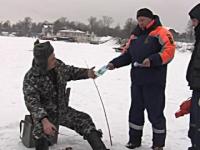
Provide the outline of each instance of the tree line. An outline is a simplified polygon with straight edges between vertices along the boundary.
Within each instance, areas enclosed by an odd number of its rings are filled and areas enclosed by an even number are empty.
[[[118,37],[124,39],[128,39],[132,31],[137,24],[137,21],[131,18],[128,18],[125,22],[124,26],[117,25],[113,27],[112,25],[114,22],[113,18],[108,16],[103,16],[103,17],[99,19],[95,17],[91,16],[88,20],[88,24],[83,23],[79,22],[71,21],[64,17],[62,17],[52,22],[45,21],[36,23],[37,22],[33,22],[32,18],[28,17],[26,17],[21,21],[16,22],[18,23],[13,24],[8,20],[4,22],[0,22],[0,33],[4,32],[11,33],[15,33],[16,36],[25,36],[29,37],[38,36],[42,31],[43,26],[47,24],[52,24],[54,34],[56,34],[59,30],[68,29],[79,30],[91,33],[95,33],[98,36],[109,36]],[[170,29],[171,33],[173,34],[176,41],[185,41],[189,42],[193,40],[193,30],[190,24],[188,22],[187,30],[183,33],[179,33],[174,30],[175,29]]]

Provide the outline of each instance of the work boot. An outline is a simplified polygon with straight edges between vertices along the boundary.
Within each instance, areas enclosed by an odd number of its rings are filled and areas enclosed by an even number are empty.
[[[88,142],[92,148],[94,150],[108,150],[101,139],[102,135],[103,134],[99,131],[93,130],[95,131],[91,131],[91,133],[86,137],[88,138],[86,138]]]
[[[195,150],[197,149],[193,146],[191,147],[189,147],[188,150]]]
[[[151,148],[154,150],[163,150],[163,147],[152,146]]]
[[[43,138],[37,139],[35,141],[35,146],[36,150],[49,150],[49,142],[46,138],[42,137]]]
[[[130,149],[134,149],[141,146],[141,140],[137,142],[131,142],[129,141],[126,145],[126,147]]]

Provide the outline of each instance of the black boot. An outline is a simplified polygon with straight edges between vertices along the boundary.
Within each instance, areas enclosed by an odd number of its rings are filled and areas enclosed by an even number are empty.
[[[101,139],[102,135],[103,134],[99,131],[93,131],[86,137],[88,138],[86,138],[88,142],[92,148],[94,150],[109,150],[107,149],[106,148],[106,147]]]
[[[133,142],[129,141],[126,145],[126,147],[130,149],[134,149],[141,146],[141,140],[139,140],[136,142],[137,141]]]
[[[49,150],[49,142],[46,138],[42,137],[44,138],[36,139],[35,142],[35,146],[36,150]]]
[[[194,146],[190,147],[189,146],[188,150],[196,150]]]

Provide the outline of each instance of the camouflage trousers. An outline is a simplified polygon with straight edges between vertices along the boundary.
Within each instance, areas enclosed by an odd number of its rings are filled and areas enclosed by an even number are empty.
[[[61,115],[61,117],[59,119],[59,124],[63,126],[67,127],[73,130],[74,130],[81,135],[86,136],[93,130],[96,130],[96,128],[90,116],[87,114],[83,112],[78,111],[70,107],[68,107],[67,112],[66,114]]]
[[[76,110],[71,107],[68,107],[68,108],[60,113],[59,118],[56,118],[52,116],[48,116],[51,118],[49,118],[50,122],[51,122],[58,128],[59,125],[61,125],[65,127],[69,128],[75,131],[86,138],[88,134],[90,134],[91,131],[96,130],[95,124],[93,122],[90,116],[87,114],[83,112],[79,111]],[[33,133],[36,139],[38,139],[42,137],[44,137],[48,138],[43,132],[43,130],[41,122],[39,122],[35,124]]]

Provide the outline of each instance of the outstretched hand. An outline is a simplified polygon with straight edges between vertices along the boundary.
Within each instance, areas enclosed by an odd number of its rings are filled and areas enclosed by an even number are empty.
[[[112,63],[108,63],[107,66],[108,69],[111,70],[115,69],[114,65]]]
[[[97,77],[94,70],[96,68],[94,67],[93,67],[89,69],[88,72],[88,77],[94,79]]]

